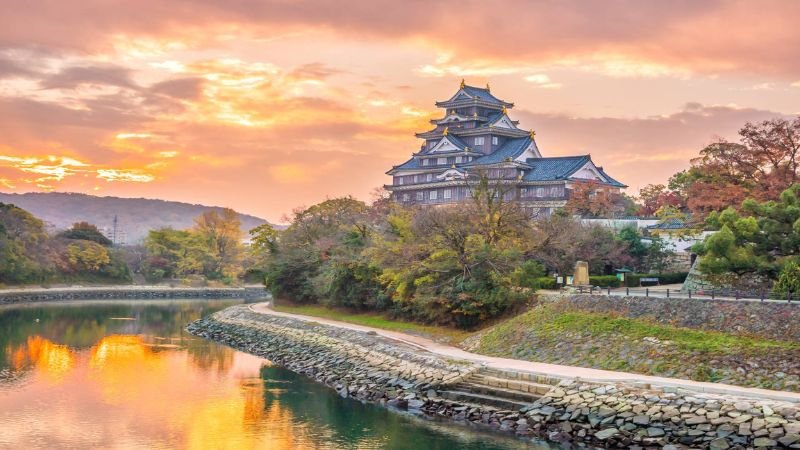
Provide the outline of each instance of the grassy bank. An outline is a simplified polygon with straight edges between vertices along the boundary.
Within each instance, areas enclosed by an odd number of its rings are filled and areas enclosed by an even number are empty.
[[[641,373],[646,374],[778,389],[799,390],[800,368],[796,361],[800,358],[800,343],[732,335],[725,333],[675,327],[652,323],[645,320],[579,311],[563,310],[550,305],[543,305],[500,324],[468,340],[470,349],[483,354],[534,361]]]
[[[280,303],[273,306],[275,310],[283,312],[330,319],[360,325],[426,337],[441,342],[452,344],[458,344],[473,333],[446,327],[427,325],[393,319],[383,314],[358,312],[341,309],[333,309],[318,305],[299,305]]]

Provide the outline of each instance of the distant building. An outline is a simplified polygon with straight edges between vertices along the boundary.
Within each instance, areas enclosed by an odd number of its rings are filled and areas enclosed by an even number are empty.
[[[402,204],[417,204],[432,205],[462,202],[471,196],[471,187],[482,173],[495,184],[502,186],[506,200],[518,201],[534,216],[545,216],[565,205],[576,183],[593,181],[601,189],[616,193],[626,186],[605,173],[602,167],[595,165],[589,155],[553,157],[543,157],[535,141],[535,133],[517,128],[518,122],[509,118],[508,111],[515,106],[492,95],[489,88],[480,88],[466,85],[463,80],[458,90],[449,100],[436,102],[437,107],[443,109],[444,117],[430,121],[435,128],[415,135],[424,141],[419,150],[407,161],[394,167],[386,173],[393,176],[392,184],[385,186],[394,200]]]
[[[715,231],[696,230],[690,226],[684,220],[676,218],[670,218],[655,224],[647,227],[647,231],[651,236],[656,237],[662,240],[667,248],[675,254],[671,263],[673,270],[684,270],[688,271],[694,263],[697,256],[691,249],[695,244],[703,242],[709,236],[715,233]],[[648,243],[649,239],[643,239],[643,242]]]

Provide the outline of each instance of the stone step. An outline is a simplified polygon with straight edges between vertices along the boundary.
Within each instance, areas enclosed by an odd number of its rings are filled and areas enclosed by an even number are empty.
[[[525,392],[523,391],[481,384],[475,384],[467,382],[463,382],[454,386],[455,389],[462,391],[466,391],[478,394],[492,396],[516,401],[520,401],[528,403],[532,403],[542,397],[542,394]]]
[[[522,408],[529,405],[531,403],[522,401],[499,397],[490,395],[471,392],[458,389],[442,391],[439,394],[442,398],[461,403],[478,406],[487,406],[510,411],[518,411]]]
[[[534,394],[542,396],[552,389],[553,385],[539,383],[531,381],[517,380],[512,380],[484,375],[472,375],[463,381],[476,385],[488,386],[494,388],[508,389],[508,390]]]
[[[551,377],[544,375],[524,372],[520,372],[509,370],[504,370],[484,367],[475,372],[471,376],[486,377],[518,381],[524,381],[553,386],[562,381],[561,379]]]

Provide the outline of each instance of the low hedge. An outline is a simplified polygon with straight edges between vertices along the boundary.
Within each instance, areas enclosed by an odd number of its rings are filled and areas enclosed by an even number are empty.
[[[555,277],[540,277],[536,279],[537,289],[558,289],[557,281]]]
[[[590,276],[589,278],[591,286],[608,287],[614,288],[622,286],[622,282],[614,275],[606,275],[604,276]]]

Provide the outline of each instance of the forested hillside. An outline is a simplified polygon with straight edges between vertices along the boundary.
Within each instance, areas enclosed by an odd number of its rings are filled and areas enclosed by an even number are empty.
[[[14,194],[0,193],[0,203],[13,204],[27,211],[57,229],[65,229],[77,222],[87,222],[100,227],[111,227],[115,216],[118,216],[118,228],[126,233],[129,243],[141,242],[150,230],[168,227],[176,229],[185,229],[193,226],[195,217],[210,209],[221,211],[221,207],[211,207],[202,205],[160,200],[135,198],[102,197],[73,193],[36,193]],[[239,214],[242,230],[245,232],[267,222],[265,220],[251,215]]]

